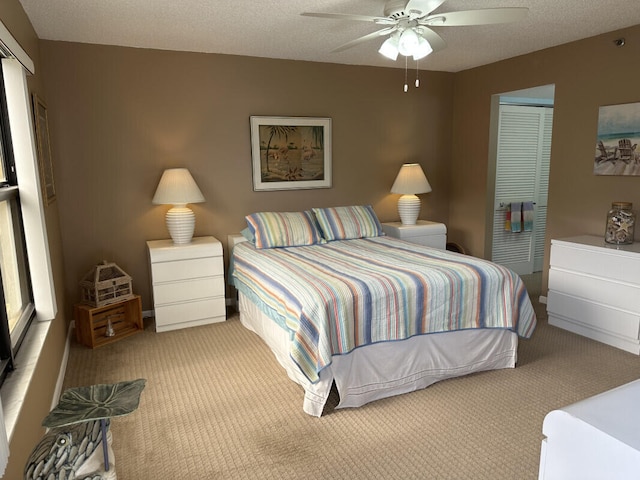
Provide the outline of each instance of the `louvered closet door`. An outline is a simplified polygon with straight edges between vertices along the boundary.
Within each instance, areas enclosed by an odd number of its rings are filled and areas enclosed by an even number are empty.
[[[492,261],[509,267],[519,274],[528,274],[542,269],[544,250],[548,184],[553,108],[501,105],[500,110],[496,167],[496,174]],[[514,202],[535,201],[533,232],[512,233],[505,230],[506,206]]]

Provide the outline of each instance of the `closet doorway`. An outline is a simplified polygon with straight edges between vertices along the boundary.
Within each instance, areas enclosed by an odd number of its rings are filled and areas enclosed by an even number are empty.
[[[539,87],[494,95],[492,101],[489,179],[488,191],[492,193],[491,214],[487,216],[492,224],[487,226],[488,247],[492,261],[508,267],[520,275],[528,275],[542,270],[544,258],[549,170],[552,133],[554,85]],[[533,212],[529,213],[532,223],[531,228],[523,222],[518,233],[518,228],[506,229],[507,212],[513,203],[533,202]]]

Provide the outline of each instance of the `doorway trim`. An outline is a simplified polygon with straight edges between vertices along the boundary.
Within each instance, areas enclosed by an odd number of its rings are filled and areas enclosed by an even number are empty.
[[[493,254],[494,216],[496,190],[495,186],[497,170],[498,144],[498,137],[501,105],[512,105],[535,106],[553,107],[554,103],[555,85],[551,84],[491,95],[489,141],[489,153],[488,157],[485,214],[486,221],[484,257],[491,259]]]

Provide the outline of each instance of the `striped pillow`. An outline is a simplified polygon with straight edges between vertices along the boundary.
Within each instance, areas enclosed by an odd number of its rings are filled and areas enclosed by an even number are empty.
[[[382,228],[380,223],[373,209],[369,204],[364,206],[351,206],[327,208],[314,208],[313,211],[315,215],[324,239],[328,241],[346,239],[374,237],[383,235]]]
[[[279,247],[285,247],[311,245],[324,242],[316,226],[313,218],[311,212],[258,212],[245,217],[249,228],[254,237],[254,246],[259,249]]]

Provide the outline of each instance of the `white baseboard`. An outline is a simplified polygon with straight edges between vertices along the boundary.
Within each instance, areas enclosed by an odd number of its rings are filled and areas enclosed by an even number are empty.
[[[69,356],[72,333],[75,328],[75,320],[72,320],[69,325],[63,356],[60,367],[60,369],[56,383],[52,400],[51,409],[53,409],[59,402],[60,397],[62,393],[62,389],[66,372],[68,361]]]

